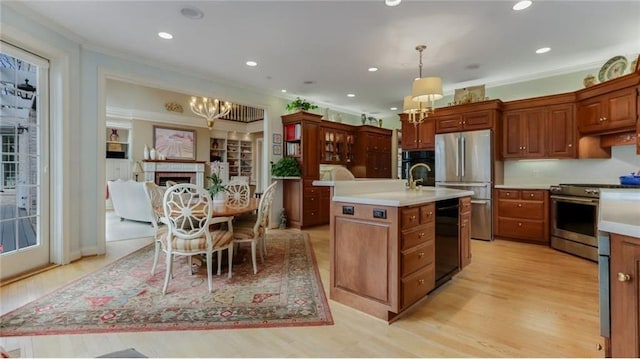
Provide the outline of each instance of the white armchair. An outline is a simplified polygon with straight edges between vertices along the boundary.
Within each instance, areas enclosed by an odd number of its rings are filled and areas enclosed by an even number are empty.
[[[107,182],[109,193],[113,206],[114,212],[122,219],[153,223],[157,223],[158,218],[154,213],[150,200],[145,191],[145,186],[144,182],[138,182],[131,180],[118,180]]]

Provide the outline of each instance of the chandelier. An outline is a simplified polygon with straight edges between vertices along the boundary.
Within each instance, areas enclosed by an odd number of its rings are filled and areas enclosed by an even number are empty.
[[[230,112],[231,108],[231,103],[227,101],[223,102],[216,99],[210,99],[206,97],[198,98],[192,97],[190,104],[191,111],[195,114],[202,117],[206,119],[209,130],[212,130],[216,119],[226,116]]]
[[[412,91],[411,95],[405,96],[403,103],[403,112],[408,114],[408,121],[416,126],[424,121],[428,116],[434,112],[435,106],[435,101],[443,97],[442,84],[441,78],[437,77],[422,77],[422,52],[426,49],[426,45],[419,45],[415,47],[419,54],[419,77],[414,80],[412,87]]]

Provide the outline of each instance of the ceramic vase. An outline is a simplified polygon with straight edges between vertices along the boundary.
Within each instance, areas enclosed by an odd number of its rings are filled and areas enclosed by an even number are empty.
[[[157,158],[156,159],[157,154],[155,148],[151,148],[151,150],[149,152],[149,156],[151,160],[156,160]]]
[[[149,160],[150,158],[150,152],[148,146],[145,144],[143,155],[144,160]]]
[[[226,194],[224,191],[220,191],[213,197],[213,201],[214,205],[220,205],[225,203],[226,201]]]

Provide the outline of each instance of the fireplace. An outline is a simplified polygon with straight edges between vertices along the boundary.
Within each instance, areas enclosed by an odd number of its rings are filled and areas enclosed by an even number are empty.
[[[186,162],[162,161],[143,161],[144,179],[146,181],[150,181],[162,186],[166,185],[166,181],[169,180],[180,183],[192,183],[198,185],[196,186],[204,187],[204,162],[196,162],[192,161]]]
[[[196,172],[155,172],[155,183],[161,186],[166,186],[166,181],[172,181],[178,183],[189,183],[196,184]]]

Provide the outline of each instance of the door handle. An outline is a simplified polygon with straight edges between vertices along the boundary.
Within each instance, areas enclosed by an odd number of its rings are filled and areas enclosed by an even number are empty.
[[[487,205],[488,203],[488,201],[484,200],[471,200],[470,203],[473,204]]]

